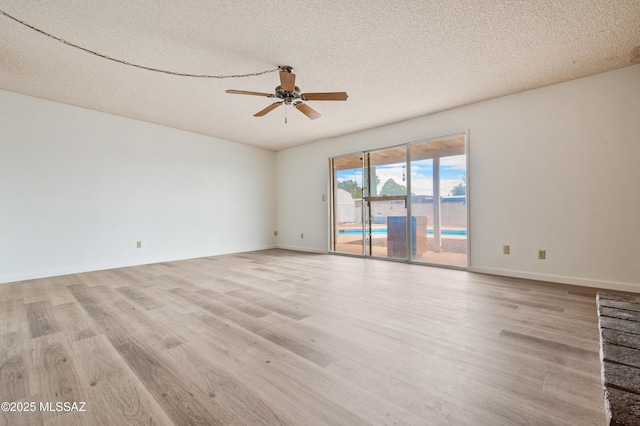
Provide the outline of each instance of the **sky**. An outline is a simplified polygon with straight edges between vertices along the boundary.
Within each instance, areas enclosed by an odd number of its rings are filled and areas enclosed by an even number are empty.
[[[466,159],[464,154],[459,156],[445,157],[440,160],[440,167],[441,195],[445,196],[449,195],[452,189],[463,181],[466,171]],[[433,195],[433,182],[432,178],[433,168],[433,164],[432,160],[419,160],[411,163],[412,185],[412,193],[416,195]],[[378,187],[378,194],[384,184],[389,178],[393,178],[395,182],[405,186],[407,185],[406,179],[402,180],[405,169],[401,165],[391,165],[377,166],[376,172],[380,180]],[[350,169],[337,172],[337,181],[351,180],[355,180],[361,187],[362,183],[362,169]]]

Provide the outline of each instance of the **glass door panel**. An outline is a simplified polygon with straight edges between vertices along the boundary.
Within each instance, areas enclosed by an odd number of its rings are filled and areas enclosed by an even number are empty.
[[[406,164],[406,146],[365,153],[365,185],[364,189],[366,237],[365,244],[365,254],[369,256],[407,260],[407,187]]]
[[[410,149],[411,153],[411,211],[414,219],[425,223],[426,235],[416,227],[417,242],[425,236],[426,244],[413,243],[413,261],[446,266],[467,267],[467,215],[465,134],[412,144]]]
[[[364,246],[362,212],[363,200],[363,158],[361,154],[356,154],[331,159],[332,192],[331,190],[332,201],[331,228],[332,232],[330,250],[336,252],[363,255]]]

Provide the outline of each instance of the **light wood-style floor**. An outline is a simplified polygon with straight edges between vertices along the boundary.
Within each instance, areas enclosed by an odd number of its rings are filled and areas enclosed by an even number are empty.
[[[13,425],[174,425],[601,425],[605,423],[600,374],[595,290],[399,263],[278,250],[256,252],[118,269],[0,285],[0,401],[37,402],[37,412],[0,412],[0,424]],[[39,402],[86,402],[85,412],[40,411]]]

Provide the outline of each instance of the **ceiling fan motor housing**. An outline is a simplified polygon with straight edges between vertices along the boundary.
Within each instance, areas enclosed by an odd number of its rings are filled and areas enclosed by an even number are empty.
[[[293,92],[289,92],[283,89],[282,86],[277,86],[275,90],[275,94],[276,98],[282,99],[288,106],[293,100],[301,98],[301,92],[299,87],[295,86],[295,90]]]

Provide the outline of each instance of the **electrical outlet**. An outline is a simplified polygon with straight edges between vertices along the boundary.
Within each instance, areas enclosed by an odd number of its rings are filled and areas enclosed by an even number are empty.
[[[510,246],[508,245],[503,245],[503,254],[508,255],[510,254]]]
[[[304,234],[302,232],[300,235],[301,240],[302,239],[304,238]]]
[[[142,243],[141,241],[137,241],[136,247],[139,248],[141,248],[142,244]]]
[[[546,259],[546,250],[538,250],[538,259],[542,260]]]

